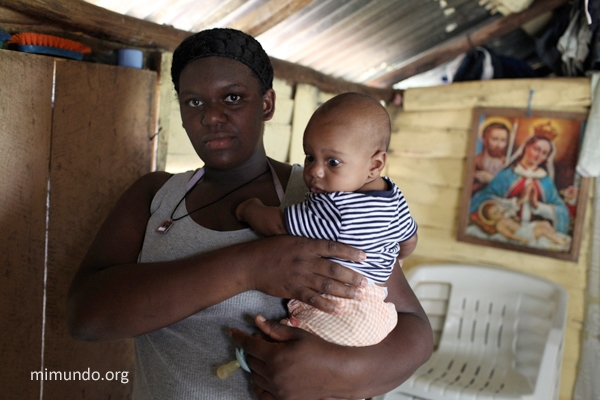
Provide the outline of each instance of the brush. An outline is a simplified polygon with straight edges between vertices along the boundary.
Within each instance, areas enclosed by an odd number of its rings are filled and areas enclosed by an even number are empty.
[[[91,48],[76,41],[50,35],[27,32],[14,34],[9,40],[8,43],[16,45],[17,50],[24,52],[31,53],[56,56],[78,60],[83,60],[83,54],[87,54],[91,53]]]

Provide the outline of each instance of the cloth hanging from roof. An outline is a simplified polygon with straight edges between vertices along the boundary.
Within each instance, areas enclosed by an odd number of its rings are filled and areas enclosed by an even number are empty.
[[[600,399],[600,379],[598,379],[598,372],[600,369],[600,185],[596,183],[595,188],[593,213],[594,211],[593,230],[593,234],[591,242],[591,260],[588,275],[587,289],[585,299],[586,309],[584,318],[582,347],[574,393],[574,400],[589,400]]]
[[[583,142],[581,149],[577,166],[577,172],[584,177],[596,177],[600,176],[600,73],[594,73],[591,78],[591,97],[592,103],[586,124]]]
[[[580,0],[580,8],[583,2],[583,9],[592,34],[592,42],[590,46],[590,51],[589,70],[600,70],[600,1],[594,0]]]
[[[456,72],[453,78],[452,82],[479,80],[499,79],[522,78],[534,77],[537,75],[526,62],[510,57],[500,55],[490,49],[483,47],[476,47],[474,50],[466,54]]]
[[[572,14],[567,28],[564,33],[559,39],[557,44],[557,48],[560,53],[563,64],[564,75],[569,76],[582,76],[586,69],[585,62],[590,52],[590,47],[592,36],[592,32],[588,24],[586,16],[576,9],[575,9]]]
[[[600,399],[600,381],[597,374],[600,369],[600,185],[598,180],[595,185],[593,216],[593,231],[591,243],[591,256],[585,300],[586,310],[583,327],[583,339],[578,374],[574,394],[574,400],[585,400]],[[594,73],[592,77],[592,105],[587,124],[582,149],[577,167],[577,171],[583,176],[589,177],[593,176],[600,177],[600,73]]]
[[[577,0],[570,4],[566,4],[554,10],[552,19],[548,24],[546,29],[535,40],[537,54],[541,61],[557,75],[562,76],[582,76],[588,71],[600,69],[600,0]]]

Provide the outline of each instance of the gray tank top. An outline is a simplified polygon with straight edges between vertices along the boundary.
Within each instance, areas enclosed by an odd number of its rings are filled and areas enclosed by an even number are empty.
[[[170,326],[135,338],[135,372],[133,396],[134,400],[219,399],[253,399],[250,389],[249,374],[239,368],[229,379],[223,381],[217,377],[216,371],[219,366],[235,359],[235,345],[228,333],[229,328],[234,327],[249,333],[256,332],[253,320],[257,313],[274,320],[282,319],[286,313],[284,301],[257,291],[247,291],[206,309]],[[154,262],[172,260],[259,238],[251,229],[223,232],[206,229],[189,218],[178,220],[165,235],[156,232],[157,227],[170,216],[172,210],[185,193],[185,187],[195,171],[188,172],[172,176],[157,193],[151,204],[151,216],[148,223],[142,251],[139,256],[139,262]],[[302,201],[307,190],[302,178],[302,168],[294,164],[282,203],[282,207]]]

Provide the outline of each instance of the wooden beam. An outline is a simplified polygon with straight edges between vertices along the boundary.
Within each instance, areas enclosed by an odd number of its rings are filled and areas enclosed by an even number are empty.
[[[232,23],[231,27],[241,30],[255,37],[265,32],[292,15],[300,11],[315,0],[269,0],[259,8]]]
[[[126,45],[153,50],[172,52],[184,38],[188,37],[192,32],[185,31],[116,13],[80,0],[0,0],[0,6],[34,18],[41,21],[60,25],[64,30],[80,32],[95,38],[107,40]],[[354,91],[368,94],[380,100],[391,102],[397,92],[390,87],[386,88],[378,88],[346,81],[319,72],[310,68],[288,62],[271,57],[276,77],[280,78],[293,83],[305,83],[317,86],[320,90],[331,93]],[[287,5],[290,10],[308,4],[307,0],[297,1],[297,6]]]
[[[120,14],[94,5],[81,0],[0,0],[0,5],[5,7],[33,17],[41,21],[53,22],[59,24],[68,30],[75,30],[97,38],[135,46],[161,50],[172,51],[183,39],[191,34],[190,32],[179,30],[169,26],[156,24],[151,22]]]
[[[529,9],[497,19],[467,34],[449,40],[402,63],[399,68],[373,80],[369,81],[366,85],[377,87],[388,87],[407,78],[432,69],[455,58],[461,54],[467,52],[492,40],[507,34],[539,16],[569,2],[566,0],[537,0]]]

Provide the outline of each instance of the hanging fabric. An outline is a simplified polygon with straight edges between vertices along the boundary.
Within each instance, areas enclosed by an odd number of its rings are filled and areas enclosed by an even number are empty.
[[[588,56],[592,37],[592,32],[588,24],[585,16],[576,8],[572,13],[569,24],[563,35],[558,39],[557,48],[561,54],[561,58],[563,65],[563,71],[565,76],[582,76],[586,69],[585,62]]]
[[[593,214],[593,232],[590,246],[591,250],[591,259],[588,272],[588,279],[585,297],[585,312],[583,328],[583,338],[580,361],[574,394],[574,400],[585,400],[600,399],[600,381],[597,374],[600,369],[600,185],[597,179],[595,186]],[[585,132],[584,140],[577,167],[577,171],[584,177],[600,177],[600,72],[592,75],[591,83],[592,104]]]

